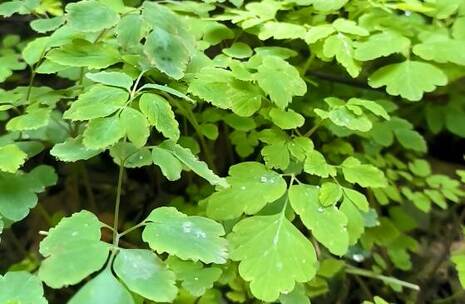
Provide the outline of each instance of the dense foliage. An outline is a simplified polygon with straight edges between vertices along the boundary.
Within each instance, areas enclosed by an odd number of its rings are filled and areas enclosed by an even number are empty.
[[[0,247],[0,303],[128,304],[162,302],[191,303],[388,303],[465,303],[465,252],[462,233],[465,171],[460,170],[465,132],[465,0],[246,0],[160,1],[85,0],[72,3],[56,0],[13,0],[0,3],[0,221],[3,232]]]

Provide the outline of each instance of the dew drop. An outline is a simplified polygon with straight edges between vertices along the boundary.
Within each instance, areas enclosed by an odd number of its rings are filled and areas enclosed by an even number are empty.
[[[363,255],[361,254],[353,254],[352,257],[353,260],[357,262],[361,262],[365,259]]]
[[[74,231],[74,233],[73,231],[71,235],[73,236],[73,237],[78,235],[78,232]]]
[[[260,179],[261,182],[263,183],[267,183],[268,181],[267,177],[266,176],[262,176]]]
[[[184,222],[182,225],[182,228],[184,233],[190,233],[192,230],[192,223],[190,221],[186,221],[188,222]]]
[[[317,212],[321,212],[320,213],[324,211],[325,210],[321,207],[320,206],[317,210],[319,211]]]
[[[142,154],[140,157],[139,155],[139,160],[142,160],[143,158]]]
[[[246,190],[246,187],[245,186],[241,186],[240,189],[242,190]]]

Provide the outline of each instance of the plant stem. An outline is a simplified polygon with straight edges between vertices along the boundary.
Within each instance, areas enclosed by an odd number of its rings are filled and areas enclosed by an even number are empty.
[[[29,102],[31,95],[32,91],[32,87],[36,74],[35,68],[31,67],[32,72],[31,75],[30,79],[26,96],[26,101]]]
[[[346,270],[346,274],[347,273],[355,275],[367,277],[380,280],[386,283],[399,285],[400,286],[408,288],[415,290],[420,290],[420,287],[417,285],[409,282],[403,281],[393,277],[384,276],[384,275],[377,274],[371,271],[359,268],[352,266],[347,266]]]
[[[319,121],[308,131],[302,136],[307,137],[309,137],[314,134],[315,131],[321,126],[324,121],[325,120],[321,120]]]
[[[136,225],[124,231],[119,234],[119,238],[120,238],[125,235],[145,225],[147,223],[144,221]]]
[[[118,182],[116,194],[115,205],[114,215],[113,236],[113,246],[115,249],[118,245],[118,242],[119,238],[118,231],[119,213],[121,196],[122,186],[124,171],[124,165],[122,162],[119,167]]]

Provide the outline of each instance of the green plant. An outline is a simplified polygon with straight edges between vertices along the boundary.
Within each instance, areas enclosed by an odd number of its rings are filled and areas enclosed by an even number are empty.
[[[465,108],[463,82],[465,59],[465,2],[461,0],[360,0],[166,1],[125,4],[120,0],[86,0],[67,4],[62,12],[60,2],[53,0],[15,0],[0,4],[0,16],[30,15],[30,27],[37,33],[22,39],[14,35],[4,36],[0,50],[0,116],[3,133],[0,139],[0,221],[5,228],[25,219],[33,208],[48,226],[43,229],[37,257],[35,251],[18,264],[1,266],[10,269],[0,280],[0,303],[46,303],[41,282],[48,286],[47,295],[51,303],[121,303],[219,303],[223,298],[230,302],[341,303],[345,301],[387,303],[378,294],[390,300],[406,302],[438,300],[439,295],[426,290],[438,266],[433,265],[417,277],[407,275],[424,245],[418,241],[429,229],[448,236],[443,261],[453,241],[460,239],[464,214],[455,216],[465,195],[462,186],[464,174],[431,168],[428,146],[441,131],[465,138]],[[50,188],[45,198],[62,189],[64,194],[50,204],[38,203],[38,195]],[[463,283],[463,255],[458,251],[453,256]],[[89,177],[89,172],[103,172],[104,179],[97,188]],[[354,280],[361,292],[348,297],[350,281]],[[454,227],[444,232],[440,226],[454,218]]]

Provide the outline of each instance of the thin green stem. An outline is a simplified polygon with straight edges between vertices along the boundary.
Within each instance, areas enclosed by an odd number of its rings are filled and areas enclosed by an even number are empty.
[[[319,121],[308,131],[302,136],[307,137],[309,137],[313,135],[320,126],[321,128],[321,126],[324,121],[325,120],[321,120]]]
[[[29,83],[28,88],[26,95],[26,101],[29,102],[31,95],[32,91],[32,87],[36,74],[35,68],[31,67],[31,75]]]
[[[113,245],[115,249],[118,245],[119,236],[118,233],[119,215],[120,207],[121,195],[123,178],[124,172],[124,165],[122,162],[119,167],[118,182],[116,194],[115,205],[114,215],[113,234]]]
[[[303,66],[301,73],[302,76],[305,76],[309,68],[313,62],[315,58],[316,58],[315,53],[312,52],[310,56],[308,57]]]
[[[134,99],[135,96],[137,91],[137,86],[138,88],[139,83],[143,76],[146,71],[145,70],[141,72],[137,78],[133,86],[132,90],[130,94],[130,100]]]
[[[137,229],[146,225],[146,222],[144,221],[136,225],[124,231],[119,234],[119,238],[120,238],[129,233],[135,230],[137,230]]]
[[[390,277],[378,274],[368,270],[359,268],[352,266],[347,266],[346,270],[346,274],[347,273],[355,275],[367,277],[380,280],[386,283],[398,285],[403,287],[415,290],[420,290],[420,287],[418,285],[408,282],[392,277]]]

